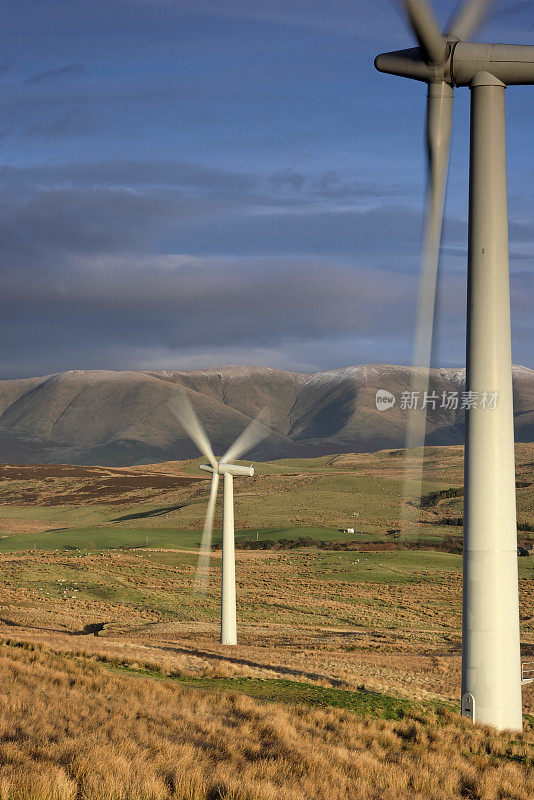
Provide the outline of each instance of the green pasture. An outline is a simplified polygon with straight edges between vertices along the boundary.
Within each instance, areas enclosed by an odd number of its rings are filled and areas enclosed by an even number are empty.
[[[186,531],[158,529],[131,529],[107,527],[82,527],[62,530],[54,530],[37,533],[4,535],[0,538],[0,552],[5,553],[32,550],[60,551],[73,553],[95,552],[113,549],[129,549],[149,547],[197,549],[200,545],[201,531]]]
[[[359,513],[358,526],[363,531],[375,534],[395,526],[400,516],[403,499],[403,481],[402,470],[393,470],[389,464],[390,474],[367,475],[351,467],[330,466],[331,455],[315,459],[289,459],[273,462],[256,462],[255,467],[258,476],[288,476],[288,483],[275,484],[270,492],[238,480],[234,483],[236,524],[241,521],[251,528],[257,520],[259,528],[312,527],[353,527],[354,513]],[[176,518],[181,519],[181,527],[194,526],[207,501],[208,486],[206,484],[206,496],[196,497],[178,510],[168,506],[166,514],[162,503],[161,513],[152,521],[158,526],[166,527]],[[423,482],[423,492],[427,493],[443,488],[443,483],[429,480]],[[198,463],[188,464],[187,472],[198,472]],[[290,478],[300,475],[306,480],[292,484]]]
[[[326,581],[385,583],[401,583],[425,580],[437,580],[443,573],[458,572],[462,569],[462,556],[422,550],[418,551],[368,552],[346,551],[322,553],[315,556],[313,560],[313,568],[315,576]]]
[[[76,553],[125,549],[152,548],[198,550],[200,543],[202,532],[198,530],[186,530],[154,527],[130,528],[109,525],[54,529],[41,532],[21,534],[4,534],[0,536],[0,553],[40,550]],[[322,542],[350,542],[355,541],[363,543],[391,541],[391,537],[382,534],[345,534],[336,528],[283,527],[236,531],[236,541],[238,545],[244,542],[274,543],[288,541],[298,544],[300,539]],[[425,532],[425,540],[438,542],[444,537],[440,528],[429,526],[429,530]],[[215,529],[213,535],[213,545],[215,549],[220,546],[222,537],[221,530]],[[444,528],[444,535],[450,535],[450,529]]]
[[[249,541],[254,545],[256,541],[274,543],[289,540],[296,543],[301,538],[312,540],[311,549],[299,547],[276,551],[298,559],[302,553],[314,552],[313,566],[331,580],[358,580],[378,582],[395,582],[418,579],[412,577],[422,570],[427,572],[460,570],[461,556],[427,550],[404,550],[385,552],[332,551],[313,548],[313,542],[374,541],[391,541],[391,537],[366,534],[345,534],[334,528],[304,528],[287,527],[236,531],[237,544]],[[107,525],[101,526],[59,529],[36,533],[4,535],[0,538],[0,553],[7,553],[33,550],[57,551],[75,556],[88,552],[103,552],[112,550],[149,551],[154,548],[169,550],[190,550],[193,560],[200,544],[201,531],[154,528],[126,528]],[[428,526],[424,541],[439,542],[445,535],[450,536],[451,531],[448,527]],[[526,557],[518,560],[520,574],[526,577],[534,574],[534,559]],[[221,531],[215,530],[212,544],[217,548],[221,542]],[[150,557],[158,558],[158,553]]]
[[[312,527],[274,527],[254,530],[246,530],[236,531],[236,543],[247,542],[280,542],[288,540],[295,541],[302,539],[309,539],[319,542],[346,542],[356,540],[363,542],[367,542],[371,540],[386,540],[385,536],[368,534],[370,533],[347,534],[338,528]],[[216,543],[221,540],[221,536],[219,532],[215,539]]]
[[[97,558],[86,559],[87,550],[64,549],[52,559],[16,559],[3,561],[2,580],[4,586],[26,590],[29,604],[38,599],[64,601],[67,615],[77,612],[85,615],[92,606],[85,605],[93,600],[102,603],[97,621],[124,623],[129,618],[123,607],[152,615],[152,620],[181,621],[201,620],[214,622],[219,618],[221,557],[213,557],[208,596],[200,598],[193,590],[193,576],[198,554],[194,551],[137,549],[119,550],[102,547]],[[323,589],[315,589],[313,600],[291,592],[277,599],[270,594],[266,603],[257,584],[250,588],[243,578],[239,562],[237,568],[239,616],[243,620],[262,624],[270,618],[275,607],[277,620],[281,623],[320,627],[327,625],[353,625],[366,628],[396,627],[397,622],[390,599],[382,599],[375,591],[349,600],[333,612],[330,600],[343,597],[343,585],[362,584],[372,586],[426,583],[441,585],[452,575],[461,575],[462,556],[432,551],[399,551],[381,552],[329,551],[310,548],[287,551],[269,551],[264,554],[264,568],[289,567],[298,582],[310,578],[322,583]],[[534,579],[534,559],[522,558],[518,560],[521,578]],[[123,531],[123,544],[137,545],[140,532],[131,531],[129,540]],[[438,595],[431,605],[433,627],[439,618],[434,613],[442,601]],[[431,622],[425,618],[412,625],[428,628]]]
[[[75,553],[122,549],[129,550],[141,548],[188,549],[195,551],[199,547],[202,531],[155,528],[126,528],[107,525],[102,526],[58,529],[36,533],[4,535],[0,536],[0,552],[7,553],[28,550],[50,550]],[[306,537],[321,541],[340,541],[353,539],[353,535],[344,534],[335,529],[313,528],[269,528],[256,531],[250,530],[236,531],[236,542],[248,541],[255,542],[257,533],[261,540],[276,541]],[[213,543],[215,547],[221,544],[222,535],[220,530],[214,530]],[[369,537],[362,536],[361,541],[367,541]]]
[[[331,465],[330,462],[336,457],[331,455],[314,458],[281,459],[265,462],[261,461],[241,460],[237,460],[233,463],[248,465],[253,462],[255,473],[259,475],[279,474],[299,472],[312,472],[319,469],[323,470],[326,468],[338,471],[347,470],[347,466],[343,466]],[[198,474],[199,470],[199,464],[207,462],[205,458],[199,457],[186,466],[184,471],[190,474]]]
[[[296,538],[306,536],[328,540],[345,538],[338,528],[354,526],[354,513],[358,514],[357,525],[358,537],[379,540],[397,527],[402,514],[403,496],[402,471],[389,464],[389,474],[367,475],[356,469],[344,467],[330,468],[331,456],[315,459],[294,459],[256,464],[259,482],[235,481],[235,517],[237,527],[243,530],[237,537],[246,538],[259,531],[262,539]],[[154,537],[158,529],[161,533],[153,543],[157,546],[167,546],[168,537],[178,535],[176,547],[196,546],[195,532],[202,528],[209,488],[208,481],[198,485],[192,498],[165,490],[149,501],[108,505],[93,504],[61,506],[49,506],[0,504],[0,518],[49,522],[51,529],[65,529],[73,539],[72,546],[79,547],[79,540],[73,532],[77,527],[81,536],[100,526],[113,526],[120,542],[122,534],[131,538],[132,530],[147,531],[147,535]],[[421,527],[416,525],[418,510],[413,508],[414,525],[407,538],[441,539],[456,532],[449,526],[427,526],[422,537]],[[431,510],[438,517],[462,516],[463,498],[446,498]],[[518,489],[518,508],[520,521],[531,517],[532,489],[528,487]],[[422,490],[424,494],[449,488],[446,483],[424,480]],[[102,541],[102,534],[95,533],[89,549],[109,546]],[[220,529],[222,505],[220,496],[216,512],[215,527]],[[198,459],[185,467],[188,473],[198,473]],[[49,543],[42,546],[54,549],[53,533],[50,529]],[[191,530],[193,537],[185,540],[181,532]],[[260,476],[273,476],[272,487]],[[143,544],[145,534],[141,533],[136,544]],[[16,540],[11,537],[11,546],[17,549]],[[0,543],[0,552],[7,546]]]

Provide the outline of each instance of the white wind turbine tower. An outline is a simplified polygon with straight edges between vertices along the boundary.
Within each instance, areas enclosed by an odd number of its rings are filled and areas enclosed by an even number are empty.
[[[210,464],[201,464],[200,469],[211,473],[212,477],[207,511],[203,531],[195,581],[195,588],[205,594],[207,590],[212,539],[213,522],[219,483],[219,476],[223,475],[223,515],[222,560],[221,616],[221,643],[227,645],[237,645],[234,519],[233,478],[237,476],[254,476],[254,468],[229,463],[238,459],[268,435],[267,414],[264,410],[240,435],[227,451],[218,461],[215,457],[209,440],[184,390],[180,390],[172,395],[168,403],[171,410],[200,451],[208,460]]]
[[[427,117],[427,141],[429,174],[423,256],[418,308],[415,360],[428,376],[436,285],[451,128],[453,87],[468,87],[471,92],[471,131],[470,162],[466,390],[476,393],[498,392],[497,407],[490,411],[479,406],[466,412],[462,677],[462,713],[472,719],[504,729],[522,729],[522,722],[513,415],[505,130],[505,87],[512,84],[534,84],[534,46],[471,43],[466,41],[480,23],[491,4],[488,0],[466,0],[442,34],[427,0],[404,0],[403,4],[419,47],[379,55],[374,62],[379,71],[425,82],[428,86]]]

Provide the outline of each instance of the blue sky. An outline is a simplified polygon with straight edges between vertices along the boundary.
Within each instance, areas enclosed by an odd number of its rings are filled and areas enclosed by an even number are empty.
[[[425,178],[423,143],[425,85],[376,73],[372,59],[379,52],[413,45],[412,37],[393,2],[352,0],[82,0],[5,0],[1,7],[0,94],[0,270],[1,377],[29,376],[69,369],[178,369],[242,363],[308,371],[361,363],[410,363],[420,246],[421,212]],[[532,326],[534,235],[534,87],[511,87],[507,93],[514,362],[534,367]],[[460,367],[464,362],[466,239],[468,156],[468,90],[457,90],[434,364]],[[534,14],[531,3],[501,0],[477,38],[484,41],[534,42]],[[442,24],[456,4],[441,1],[434,6]]]

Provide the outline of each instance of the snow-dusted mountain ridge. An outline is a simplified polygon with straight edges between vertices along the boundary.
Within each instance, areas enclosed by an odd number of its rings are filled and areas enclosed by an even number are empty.
[[[0,463],[57,463],[127,465],[193,457],[198,453],[168,409],[167,401],[178,384],[185,387],[207,430],[216,452],[223,452],[245,426],[266,405],[270,412],[271,435],[250,455],[257,459],[315,456],[325,454],[403,447],[407,412],[404,406],[411,383],[412,368],[392,365],[361,365],[308,374],[251,366],[232,366],[196,371],[93,371],[75,370],[42,377],[0,381]],[[432,369],[429,392],[438,399],[429,402],[428,443],[457,444],[463,441],[464,411],[461,407],[465,376],[464,369]],[[534,370],[514,366],[514,410],[517,442],[534,440]],[[377,409],[376,396],[378,390],[388,391],[395,399],[394,405],[384,410]],[[458,408],[442,406],[442,397],[458,394]]]

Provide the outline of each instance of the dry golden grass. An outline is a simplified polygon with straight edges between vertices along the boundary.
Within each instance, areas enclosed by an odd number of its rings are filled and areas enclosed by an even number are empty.
[[[461,576],[459,572],[422,573],[420,579],[404,583],[373,583],[348,577],[342,580],[323,575],[324,553],[237,551],[239,643],[235,649],[218,645],[220,558],[214,558],[209,596],[203,601],[193,595],[194,558],[183,564],[181,553],[161,552],[112,553],[75,556],[48,552],[0,555],[2,586],[0,605],[0,632],[13,638],[38,642],[58,649],[105,654],[197,675],[287,677],[306,682],[354,689],[363,684],[374,690],[420,699],[433,698],[458,702],[460,687]],[[522,643],[523,657],[534,661],[534,595],[530,580],[521,580]],[[82,634],[85,625],[100,622],[107,623],[99,638]],[[534,687],[524,688],[524,711],[534,714]],[[400,565],[410,554],[396,554]],[[105,596],[110,587],[118,594]]]
[[[449,714],[407,717],[396,721],[363,718],[339,709],[322,710],[276,704],[261,704],[245,696],[211,694],[183,689],[171,682],[111,674],[97,663],[69,658],[38,649],[30,650],[5,644],[0,646],[0,679],[3,687],[0,720],[0,799],[5,800],[224,800],[343,800],[347,798],[386,800],[451,800],[459,797],[526,800],[534,795],[531,749],[521,737],[495,734],[490,728],[474,727]]]
[[[16,519],[6,519],[0,518],[0,532],[5,532],[11,534],[26,534],[39,533],[55,527],[60,527],[62,523],[57,521],[49,520],[42,521],[38,520]]]
[[[218,645],[221,558],[214,552],[209,594],[204,600],[192,594],[195,554],[177,546],[114,552],[45,551],[0,554],[0,678],[3,687],[0,720],[0,800],[161,800],[174,797],[208,800],[281,800],[375,798],[382,800],[472,798],[485,800],[533,798],[532,725],[517,742],[444,714],[393,721],[364,719],[339,709],[322,710],[261,703],[243,695],[208,694],[182,688],[170,681],[111,674],[95,657],[157,669],[161,675],[280,678],[328,687],[365,688],[405,698],[459,702],[461,578],[459,557],[432,553],[436,561],[416,563],[417,553],[331,553],[324,551],[237,551],[239,643],[234,649]],[[98,525],[120,537],[122,526],[153,526],[200,521],[205,510],[206,482],[167,488],[169,475],[190,480],[190,462],[124,470],[74,467],[72,475],[22,477],[14,472],[4,488],[4,532],[37,534],[45,527]],[[374,483],[380,491],[370,501],[385,524],[397,501],[393,491],[394,453],[342,457],[307,473],[261,475],[237,493],[238,520],[257,519],[256,504],[283,502],[299,522],[309,513],[309,501],[326,497],[336,511],[355,496],[349,473],[366,475],[362,490]],[[461,449],[428,450],[427,473],[437,486],[461,484]],[[522,657],[534,661],[534,596],[531,576],[520,580]],[[113,523],[107,519],[144,508],[138,503],[174,508],[164,515]],[[532,475],[532,446],[517,446],[520,480]],[[17,519],[17,503],[35,502],[36,519]],[[534,715],[534,685],[524,689],[524,711]],[[86,625],[106,623],[98,639],[86,633]],[[183,511],[176,508],[182,501],[193,504]]]
[[[424,453],[423,471],[426,480],[439,480],[443,478],[451,485],[462,485],[464,477],[463,470],[464,448],[461,444],[452,446],[426,446]],[[349,467],[379,476],[390,474],[396,461],[397,467],[404,470],[406,463],[404,450],[383,450],[372,453],[352,453],[335,456],[330,460],[330,466]],[[534,453],[534,443],[515,443],[516,478],[520,479],[524,476],[532,480],[532,460]],[[419,469],[419,454],[413,457],[414,469]],[[406,466],[410,466],[410,458]]]

